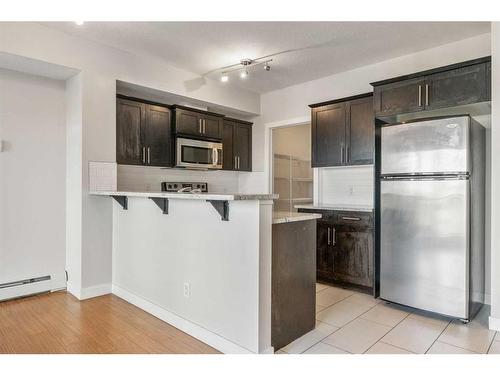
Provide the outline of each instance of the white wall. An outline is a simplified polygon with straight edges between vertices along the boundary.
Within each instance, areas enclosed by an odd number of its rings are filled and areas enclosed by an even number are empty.
[[[115,161],[115,106],[116,80],[123,81],[192,98],[252,114],[258,114],[260,109],[259,95],[226,87],[213,80],[206,79],[204,86],[194,87],[186,83],[197,78],[196,74],[180,69],[148,56],[141,56],[85,40],[36,23],[2,22],[0,26],[0,53],[38,60],[45,67],[53,63],[65,71],[79,71],[77,78],[72,78],[68,83],[68,108],[77,112],[67,114],[71,128],[68,147],[68,158],[74,162],[74,168],[68,176],[71,189],[67,228],[69,249],[70,284],[70,291],[79,297],[92,295],[92,290],[105,290],[111,283],[111,239],[112,217],[111,202],[98,200],[88,195],[88,161]],[[46,71],[55,69],[40,69]]]
[[[0,155],[0,283],[16,281],[29,278],[50,275],[54,278],[53,288],[65,288],[65,209],[66,149],[65,110],[65,82],[0,69],[0,137],[4,148]]]
[[[492,110],[491,133],[491,191],[493,192],[491,196],[491,307],[490,328],[500,331],[500,198],[499,194],[500,190],[500,88],[500,23],[495,21],[492,25]]]
[[[315,203],[329,205],[360,205],[370,207],[374,207],[374,190],[373,186],[374,176],[374,170],[372,166],[357,166],[353,167],[318,168],[316,183],[320,186],[316,189]]]

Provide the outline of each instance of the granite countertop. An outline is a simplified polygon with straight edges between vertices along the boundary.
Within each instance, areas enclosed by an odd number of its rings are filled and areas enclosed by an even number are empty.
[[[346,204],[338,205],[320,204],[316,205],[310,204],[305,205],[296,205],[293,207],[298,208],[304,209],[325,210],[346,211],[369,212],[373,212],[373,207],[365,205],[352,205]]]
[[[275,211],[273,213],[273,219],[272,224],[276,224],[301,221],[310,220],[320,219],[323,215],[315,213],[293,212]]]
[[[271,200],[279,198],[277,194],[255,194],[233,193],[192,193],[186,192],[182,193],[174,192],[148,192],[114,191],[92,191],[88,194],[99,196],[125,196],[129,197],[160,198],[176,199],[197,200],[219,200],[224,201],[247,200]]]

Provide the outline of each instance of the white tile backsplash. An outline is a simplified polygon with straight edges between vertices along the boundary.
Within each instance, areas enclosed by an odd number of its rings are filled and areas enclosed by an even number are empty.
[[[374,170],[373,166],[353,166],[350,167],[319,168],[317,173],[318,179],[317,199],[315,199],[316,204],[335,205],[367,205],[373,207],[374,183]]]
[[[89,191],[106,191],[110,190],[112,191],[117,190],[117,164],[113,162],[93,162],[92,160],[89,164]]]
[[[154,167],[150,167],[123,165],[118,165],[118,189],[122,191],[161,191],[161,182],[165,181],[178,182],[207,182],[209,191],[221,193],[235,193],[239,191],[238,172],[230,171],[201,171]]]

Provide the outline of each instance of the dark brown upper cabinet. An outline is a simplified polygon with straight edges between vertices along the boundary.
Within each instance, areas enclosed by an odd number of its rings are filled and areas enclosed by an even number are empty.
[[[425,109],[423,98],[423,93],[425,82],[425,78],[417,78],[398,82],[391,83],[380,87],[375,87],[374,92],[374,100],[373,105],[375,114],[387,116],[401,113],[414,112],[420,111]]]
[[[174,106],[175,114],[175,133],[179,136],[186,136],[192,138],[202,139],[206,138],[210,139],[221,140],[222,138],[223,116],[217,114],[201,111],[199,111],[185,107],[179,106]]]
[[[383,117],[428,110],[438,109],[483,102],[490,100],[491,82],[491,57],[487,57],[438,68],[422,72],[373,83],[374,89],[374,109],[376,117]]]
[[[223,146],[223,169],[227,170],[246,171],[252,171],[252,123],[240,120],[225,118],[223,122],[223,134],[222,138]]]
[[[141,131],[145,124],[145,104],[140,102],[117,98],[116,105],[116,155],[117,163],[122,164],[127,164],[142,165],[143,156],[142,147],[142,136]]]
[[[173,146],[171,112],[169,108],[160,104],[154,104],[120,96],[117,97],[116,132],[116,159],[119,164],[141,165],[160,166],[169,167],[173,166]]]
[[[146,160],[147,164],[153,166],[173,166],[173,142],[171,120],[171,113],[170,109],[160,106],[146,104],[146,124],[144,134],[144,145],[147,149]]]
[[[346,140],[347,144],[346,155],[346,163],[350,165],[358,165],[373,164],[374,152],[374,143],[375,135],[373,105],[373,99],[371,95],[367,97],[349,101],[347,105],[348,111],[348,119],[346,129]]]
[[[345,103],[337,103],[312,109],[312,167],[321,167],[342,165],[344,158],[345,137],[346,109]]]
[[[368,93],[335,101],[311,105],[312,111],[312,167],[322,167],[373,164],[374,140],[374,130],[373,99],[372,94]]]
[[[488,100],[488,95],[486,73],[486,64],[478,64],[426,76],[425,89],[425,101],[426,109],[433,109],[480,102]]]

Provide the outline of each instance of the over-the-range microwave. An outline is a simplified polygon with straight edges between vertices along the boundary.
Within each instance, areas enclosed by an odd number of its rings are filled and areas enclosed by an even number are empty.
[[[182,138],[176,138],[176,167],[195,169],[222,169],[222,154],[223,150],[221,142],[214,142]]]

